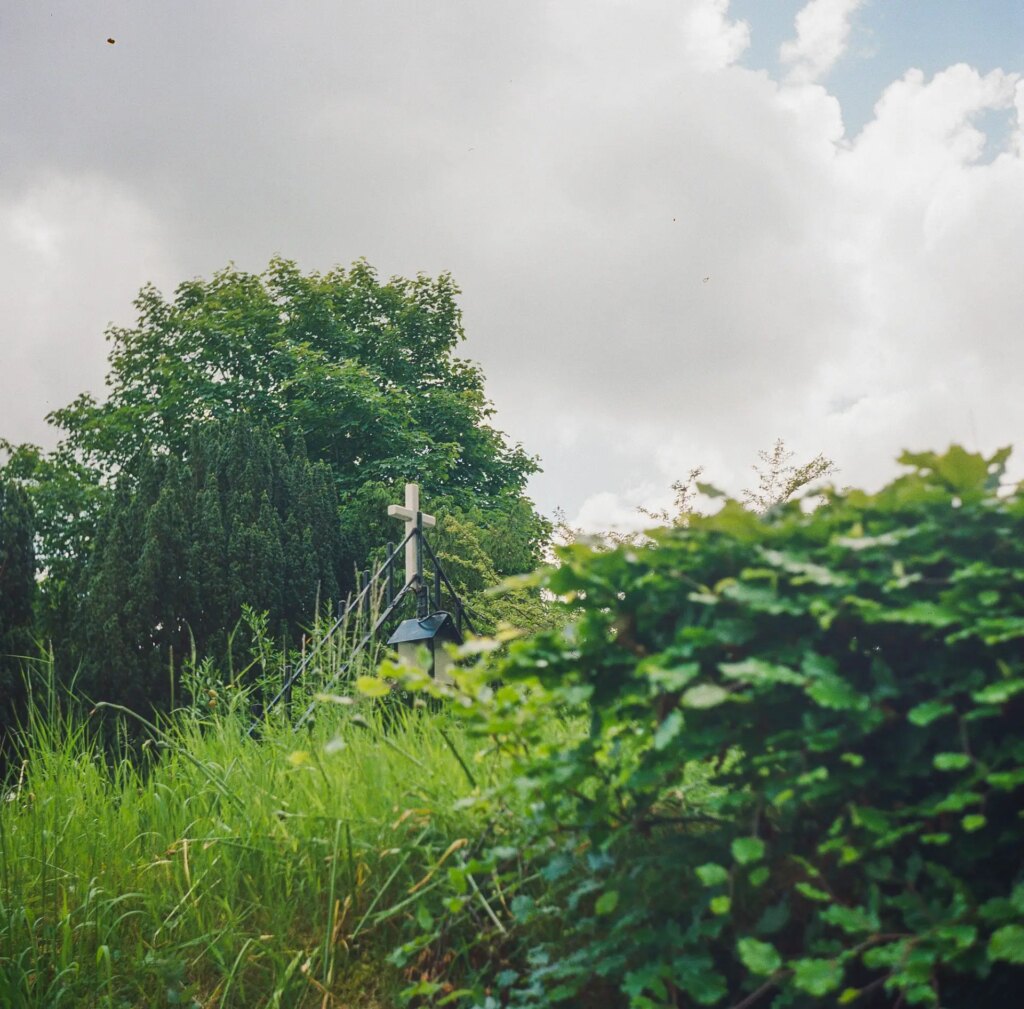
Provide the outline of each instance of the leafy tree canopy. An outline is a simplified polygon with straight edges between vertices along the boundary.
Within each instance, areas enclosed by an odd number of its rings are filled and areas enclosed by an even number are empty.
[[[464,335],[452,277],[380,280],[366,261],[325,273],[303,274],[293,262],[277,258],[261,276],[227,268],[209,278],[183,282],[169,301],[152,285],[143,288],[134,303],[139,315],[135,327],[110,327],[109,396],[100,404],[86,393],[49,418],[66,433],[66,445],[80,458],[108,474],[127,468],[150,450],[182,455],[197,424],[243,416],[274,431],[301,433],[311,458],[331,465],[341,491],[354,491],[370,481],[418,480],[426,494],[443,494],[466,506],[521,491],[537,462],[487,423],[493,411],[484,394],[482,370],[453,353]]]

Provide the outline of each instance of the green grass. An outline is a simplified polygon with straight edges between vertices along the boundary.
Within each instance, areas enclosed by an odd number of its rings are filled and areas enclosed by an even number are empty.
[[[475,744],[443,715],[400,708],[386,722],[370,707],[327,705],[312,728],[295,733],[285,723],[267,725],[258,739],[249,738],[241,712],[177,715],[138,751],[124,740],[103,746],[93,726],[100,717],[32,715],[0,798],[0,1006],[11,1007],[202,1005],[212,1007],[314,1006],[391,1007],[406,979],[386,962],[386,951],[414,931],[415,895],[429,891],[445,873],[439,869],[467,856],[484,829],[466,798],[502,772],[497,758],[474,759]]]

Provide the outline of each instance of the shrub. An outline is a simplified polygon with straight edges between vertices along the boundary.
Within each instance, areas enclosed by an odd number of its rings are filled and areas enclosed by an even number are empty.
[[[513,788],[532,797],[533,821],[507,826],[486,868],[494,870],[495,904],[521,923],[522,948],[495,934],[483,1004],[605,1006],[855,1006],[1012,1004],[1024,963],[1024,582],[1024,490],[999,488],[1008,450],[986,459],[954,447],[948,453],[903,455],[910,471],[877,493],[831,491],[816,511],[789,503],[759,517],[730,501],[716,514],[655,535],[653,546],[602,552],[574,545],[539,579],[571,606],[564,628],[513,642],[498,668],[505,686],[492,694],[477,671],[461,680],[493,741],[520,754],[521,767]],[[531,730],[538,710],[551,706],[587,715],[590,730],[563,750],[538,747]],[[529,856],[543,886],[501,894],[503,867]]]

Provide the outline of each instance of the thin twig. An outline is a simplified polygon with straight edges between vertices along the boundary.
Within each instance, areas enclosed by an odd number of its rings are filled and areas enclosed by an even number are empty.
[[[775,974],[757,989],[751,993],[739,1002],[733,1005],[730,1009],[747,1009],[757,1001],[764,995],[777,986],[779,981],[790,972],[788,971],[783,971]]]

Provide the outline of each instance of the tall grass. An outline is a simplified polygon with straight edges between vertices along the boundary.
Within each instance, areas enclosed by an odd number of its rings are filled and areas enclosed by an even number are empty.
[[[403,980],[382,956],[411,926],[416,897],[438,884],[440,867],[467,855],[484,829],[470,803],[461,801],[502,773],[497,758],[472,761],[473,744],[444,715],[396,707],[386,713],[358,706],[326,705],[314,724],[296,734],[284,719],[268,719],[253,739],[246,706],[225,702],[215,711],[182,711],[152,730],[140,751],[121,726],[111,741],[93,726],[99,719],[32,708],[0,797],[0,1006],[12,1007],[197,1005],[207,1007],[320,1006],[389,1007]]]

